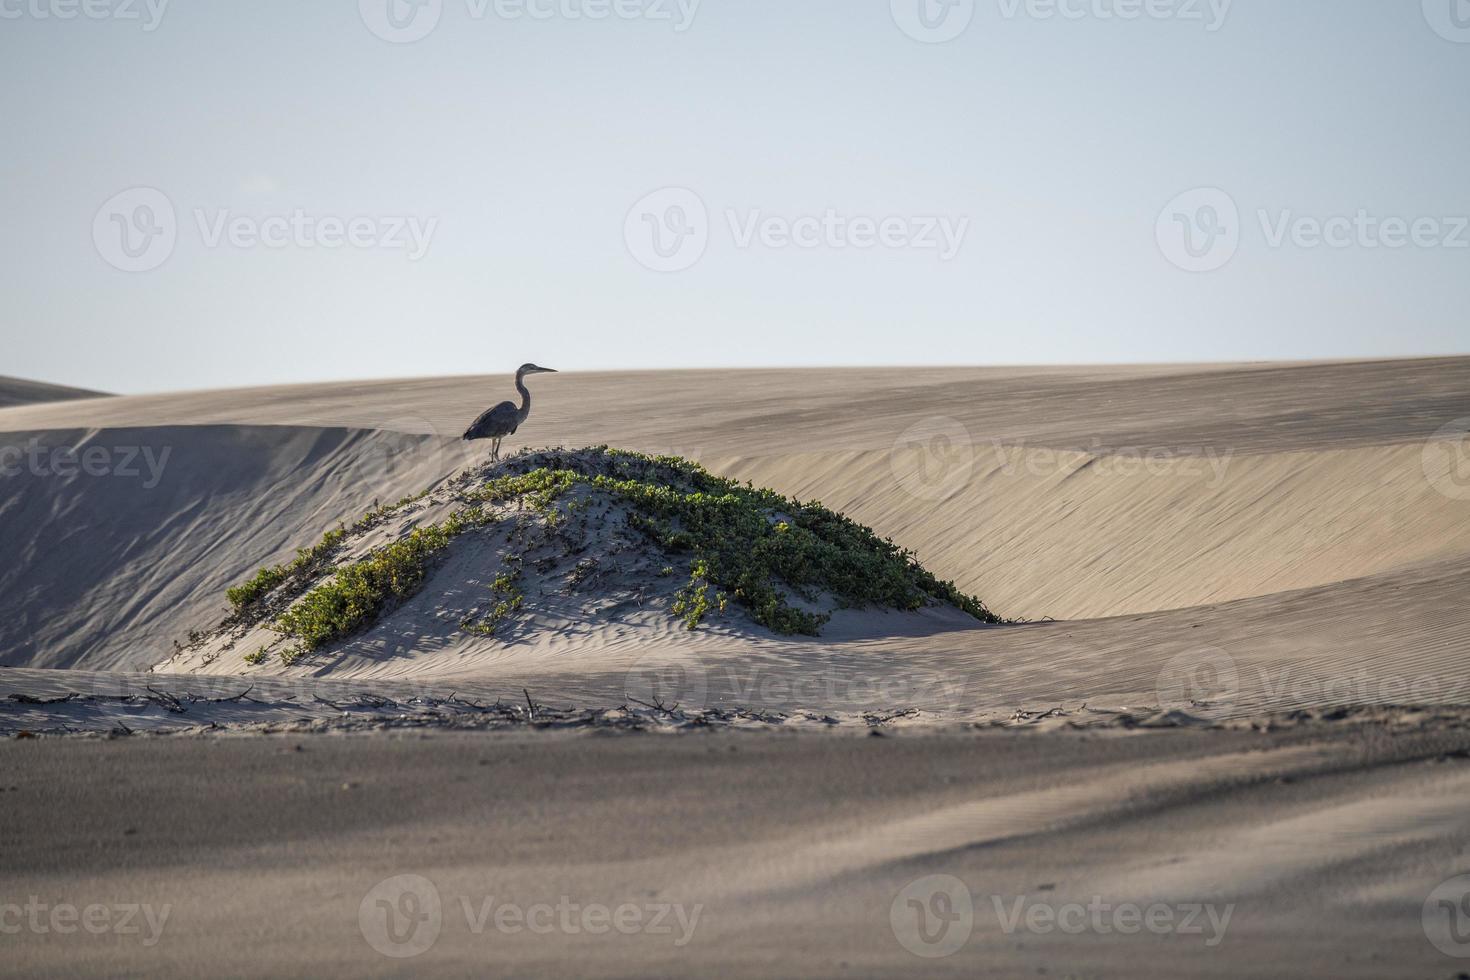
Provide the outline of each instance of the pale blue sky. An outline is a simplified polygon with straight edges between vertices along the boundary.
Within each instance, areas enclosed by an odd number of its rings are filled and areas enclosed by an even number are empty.
[[[684,31],[677,0],[616,0],[638,18],[572,19],[546,0],[551,18],[507,18],[473,0],[443,0],[436,27],[415,43],[390,43],[368,29],[386,1],[330,0],[173,0],[151,31],[146,0],[131,5],[141,20],[43,17],[68,0],[0,0],[0,53],[5,149],[0,155],[2,373],[125,392],[342,378],[501,371],[528,360],[572,370],[672,366],[1102,362],[1350,357],[1470,352],[1470,235],[1454,220],[1470,211],[1470,0],[1236,0],[1213,31],[1209,0],[1148,0],[1171,17],[1102,17],[1130,0],[1066,0],[1071,18],[1016,0],[976,0],[972,21],[953,41],[923,44],[901,30],[889,0],[702,0]],[[692,266],[664,273],[644,267],[624,228],[635,202],[664,187],[688,188],[707,210],[708,247]],[[1222,188],[1239,211],[1239,246],[1212,272],[1184,272],[1155,232],[1179,221],[1165,205],[1192,188]],[[209,244],[214,222],[244,216],[245,233],[298,208],[312,220],[367,218],[361,246],[305,247]],[[136,186],[160,190],[175,210],[176,240],[158,267],[131,273],[109,264],[139,198],[98,213],[113,196]],[[1345,248],[1270,242],[1267,223],[1358,214],[1420,223],[1421,245],[1369,248],[1356,230]],[[894,247],[776,247],[782,226],[830,211],[845,219],[900,219]],[[908,244],[931,217],[964,233],[952,258]],[[398,218],[431,231],[422,257],[382,246]],[[742,246],[742,230],[757,212],[782,224]],[[105,14],[124,0],[87,0]]]

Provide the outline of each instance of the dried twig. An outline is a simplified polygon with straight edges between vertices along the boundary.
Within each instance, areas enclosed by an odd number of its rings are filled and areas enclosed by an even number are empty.
[[[17,693],[9,695],[11,699],[23,704],[38,705],[49,705],[69,702],[78,697],[75,692],[71,692],[61,697],[53,698],[43,698]]]

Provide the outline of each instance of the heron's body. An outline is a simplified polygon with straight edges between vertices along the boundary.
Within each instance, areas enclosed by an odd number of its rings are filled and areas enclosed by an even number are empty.
[[[515,377],[515,385],[521,396],[520,406],[510,401],[505,401],[482,413],[462,436],[465,441],[492,439],[492,459],[498,460],[500,443],[505,436],[514,434],[529,416],[531,407],[531,395],[524,383],[524,376],[533,373],[555,373],[554,369],[541,368],[534,364],[527,364],[519,368]]]

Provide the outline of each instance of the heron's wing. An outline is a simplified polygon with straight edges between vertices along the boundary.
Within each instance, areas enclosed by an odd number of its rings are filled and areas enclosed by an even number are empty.
[[[517,410],[515,404],[506,400],[481,414],[464,434],[462,438],[466,440],[489,438],[513,433],[517,425]]]

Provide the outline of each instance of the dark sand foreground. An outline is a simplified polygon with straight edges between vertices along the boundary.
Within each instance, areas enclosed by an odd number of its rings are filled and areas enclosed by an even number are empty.
[[[4,936],[7,975],[728,976],[1455,977],[1458,965],[1427,939],[1449,913],[1425,902],[1442,880],[1470,871],[1470,729],[1392,733],[1377,724],[1281,731],[1099,735],[1008,733],[867,736],[717,733],[687,736],[470,735],[12,741],[0,745],[6,916],[41,922]],[[49,918],[63,905],[93,906],[98,935]],[[135,932],[113,932],[133,905]]]

